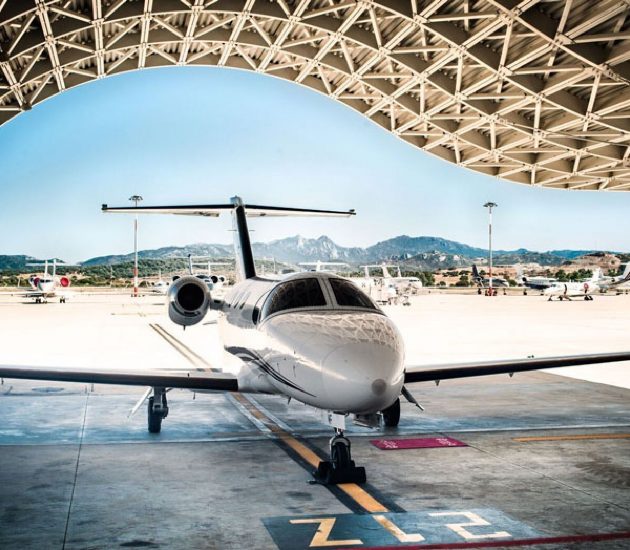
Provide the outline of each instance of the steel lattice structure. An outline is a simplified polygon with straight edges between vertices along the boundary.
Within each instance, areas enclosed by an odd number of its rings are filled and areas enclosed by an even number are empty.
[[[349,106],[411,144],[458,165],[520,183],[559,188],[622,190],[630,186],[630,0],[47,0],[0,0],[0,123],[70,87],[125,71],[169,65],[204,65],[244,69],[272,75],[305,85]]]

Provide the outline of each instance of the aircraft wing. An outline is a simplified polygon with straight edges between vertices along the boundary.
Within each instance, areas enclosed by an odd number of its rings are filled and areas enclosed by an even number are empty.
[[[134,370],[116,371],[89,369],[73,369],[58,367],[44,367],[9,365],[0,365],[0,378],[56,381],[118,385],[149,386],[167,388],[179,388],[197,390],[238,391],[238,384],[236,376],[219,373],[201,373],[197,371],[161,371],[157,370],[151,371]]]
[[[420,366],[416,367],[409,367],[405,374],[405,383],[433,381],[501,374],[509,374],[544,369],[626,361],[630,361],[630,352],[619,352],[617,353],[606,353],[582,355],[562,356],[481,362],[471,363],[462,363]]]

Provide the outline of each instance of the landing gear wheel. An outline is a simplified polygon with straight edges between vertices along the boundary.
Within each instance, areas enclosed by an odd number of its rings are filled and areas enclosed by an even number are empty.
[[[168,416],[168,408],[165,389],[159,388],[154,388],[154,395],[148,399],[147,413],[148,423],[148,431],[151,433],[160,433],[161,429],[162,420]]]
[[[344,437],[339,437],[335,443],[331,446],[331,462],[339,469],[343,469],[347,468],[351,465],[350,444],[349,440]]]
[[[316,482],[325,485],[334,485],[344,483],[352,483],[361,484],[366,482],[366,473],[364,467],[357,467],[351,457],[351,442],[339,432],[330,440],[330,461],[323,461],[319,463],[317,470],[312,473]]]
[[[400,399],[398,398],[394,403],[387,408],[382,411],[383,420],[385,427],[397,427],[399,423],[401,410],[400,405]]]
[[[154,397],[150,397],[148,401],[148,431],[151,433],[160,433],[162,420],[162,415],[153,411]]]

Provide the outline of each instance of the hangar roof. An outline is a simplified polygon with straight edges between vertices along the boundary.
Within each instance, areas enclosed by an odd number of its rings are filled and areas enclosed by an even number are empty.
[[[169,65],[206,65],[244,69],[279,77],[308,86],[354,109],[407,142],[448,161],[487,174],[520,183],[565,189],[630,190],[630,0],[315,0],[0,0],[0,124],[69,87],[125,71]]]

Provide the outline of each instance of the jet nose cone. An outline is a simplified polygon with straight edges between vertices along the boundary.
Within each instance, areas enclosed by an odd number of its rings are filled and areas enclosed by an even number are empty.
[[[394,346],[370,342],[362,342],[343,345],[333,350],[322,362],[322,371],[325,390],[332,401],[340,403],[340,410],[359,413],[377,412],[389,406],[400,394],[403,380],[403,361],[402,350]]]

